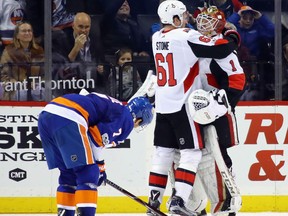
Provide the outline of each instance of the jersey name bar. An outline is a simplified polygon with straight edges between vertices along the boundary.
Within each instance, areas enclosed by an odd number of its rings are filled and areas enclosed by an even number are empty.
[[[169,50],[169,43],[171,42],[156,42],[156,50]]]

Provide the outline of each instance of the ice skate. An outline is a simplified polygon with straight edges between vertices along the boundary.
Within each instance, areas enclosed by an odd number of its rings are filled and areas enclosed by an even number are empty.
[[[191,211],[185,207],[184,202],[182,198],[177,196],[173,196],[171,200],[171,202],[169,208],[169,213],[171,213],[171,215],[188,216],[197,216],[197,213],[192,211]]]

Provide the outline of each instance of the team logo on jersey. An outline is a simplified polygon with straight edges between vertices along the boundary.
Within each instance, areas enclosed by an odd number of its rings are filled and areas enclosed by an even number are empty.
[[[185,143],[185,139],[183,138],[179,138],[179,141],[180,145],[184,145]]]
[[[71,160],[72,162],[76,162],[78,158],[77,159],[77,155],[71,155]]]
[[[13,23],[15,25],[23,20],[24,16],[24,10],[22,9],[14,9],[16,10],[12,11],[10,18],[12,24]]]
[[[182,30],[185,32],[188,33],[191,29],[190,28],[186,28]]]

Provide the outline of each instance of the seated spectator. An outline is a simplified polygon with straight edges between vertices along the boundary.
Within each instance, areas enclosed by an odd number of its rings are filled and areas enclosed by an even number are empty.
[[[36,101],[43,100],[43,94],[42,89],[39,82],[39,78],[43,78],[43,65],[31,65],[31,63],[38,63],[40,64],[44,62],[44,52],[43,48],[36,44],[34,40],[33,32],[32,27],[29,23],[25,22],[16,25],[12,44],[5,47],[3,54],[1,58],[1,64],[5,64],[1,72],[1,82],[4,89],[3,100],[34,100]]]
[[[95,39],[95,35],[90,34],[91,26],[91,19],[88,13],[80,12],[75,15],[74,20],[72,27],[73,31],[69,34],[66,35],[62,32],[58,32],[58,36],[53,38],[53,47],[52,45],[53,55],[53,62],[56,66],[56,70],[54,70],[54,79],[64,79],[69,80],[73,78],[76,79],[85,79],[83,80],[100,78],[94,82],[94,86],[90,86],[86,88],[95,90],[97,82],[98,85],[102,76],[103,68],[103,53],[100,48],[99,44],[99,40]],[[78,92],[80,89],[66,89],[64,93]],[[66,69],[59,71],[57,65],[62,63],[66,64],[61,66]],[[62,56],[64,58],[57,58],[58,55]],[[58,91],[57,96],[62,91]],[[99,73],[98,69],[101,68]]]
[[[25,12],[26,2],[25,0],[2,0],[0,4],[0,55],[4,49],[6,45],[14,43],[13,42],[13,36],[14,30],[17,24],[18,23],[23,21],[25,16]]]
[[[242,6],[238,13],[233,13],[229,18],[228,16],[227,21],[233,23],[236,27],[241,37],[241,46],[239,52],[241,52],[241,48],[249,52],[249,55],[256,57],[258,60],[261,55],[261,46],[264,42],[268,43],[273,41],[274,35],[274,24],[263,14],[256,10],[255,10],[248,6]]]
[[[145,40],[141,36],[137,22],[130,17],[130,8],[129,4],[127,0],[115,0],[112,6],[108,8],[105,12],[102,25],[101,27],[102,39],[104,50],[105,55],[112,55],[118,50],[122,47],[128,47],[132,49],[133,55],[146,56],[148,55],[147,51],[148,47],[145,47]]]
[[[109,95],[110,95],[123,101],[128,101],[135,92],[139,89],[142,84],[142,82],[139,74],[137,70],[131,65],[126,63],[132,62],[133,60],[133,53],[131,49],[127,48],[121,48],[120,50],[116,52],[116,64],[112,71],[111,72],[108,78],[109,84]],[[120,76],[121,76],[122,84],[119,89],[120,80]],[[136,84],[136,89],[133,89],[133,84]]]

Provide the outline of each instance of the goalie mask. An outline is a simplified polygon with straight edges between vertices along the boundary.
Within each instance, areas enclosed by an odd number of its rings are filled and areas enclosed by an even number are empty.
[[[202,12],[199,14],[198,15],[196,19],[197,26],[197,30],[201,33],[206,36],[214,36],[218,34],[221,34],[224,28],[226,22],[225,15],[224,13],[215,6],[211,6],[207,8],[204,8]]]
[[[132,99],[127,105],[128,108],[133,117],[134,122],[139,119],[141,119],[141,121],[137,129],[139,131],[143,129],[149,124],[150,124],[153,118],[153,107],[149,101],[148,98],[144,97],[137,97],[133,99]]]
[[[186,7],[181,1],[175,0],[166,0],[161,3],[158,8],[158,14],[160,18],[162,24],[170,24],[176,27],[180,27],[184,21],[184,14],[186,11]],[[178,16],[181,22],[181,25],[179,26],[175,26],[173,22],[173,18],[176,16]]]

